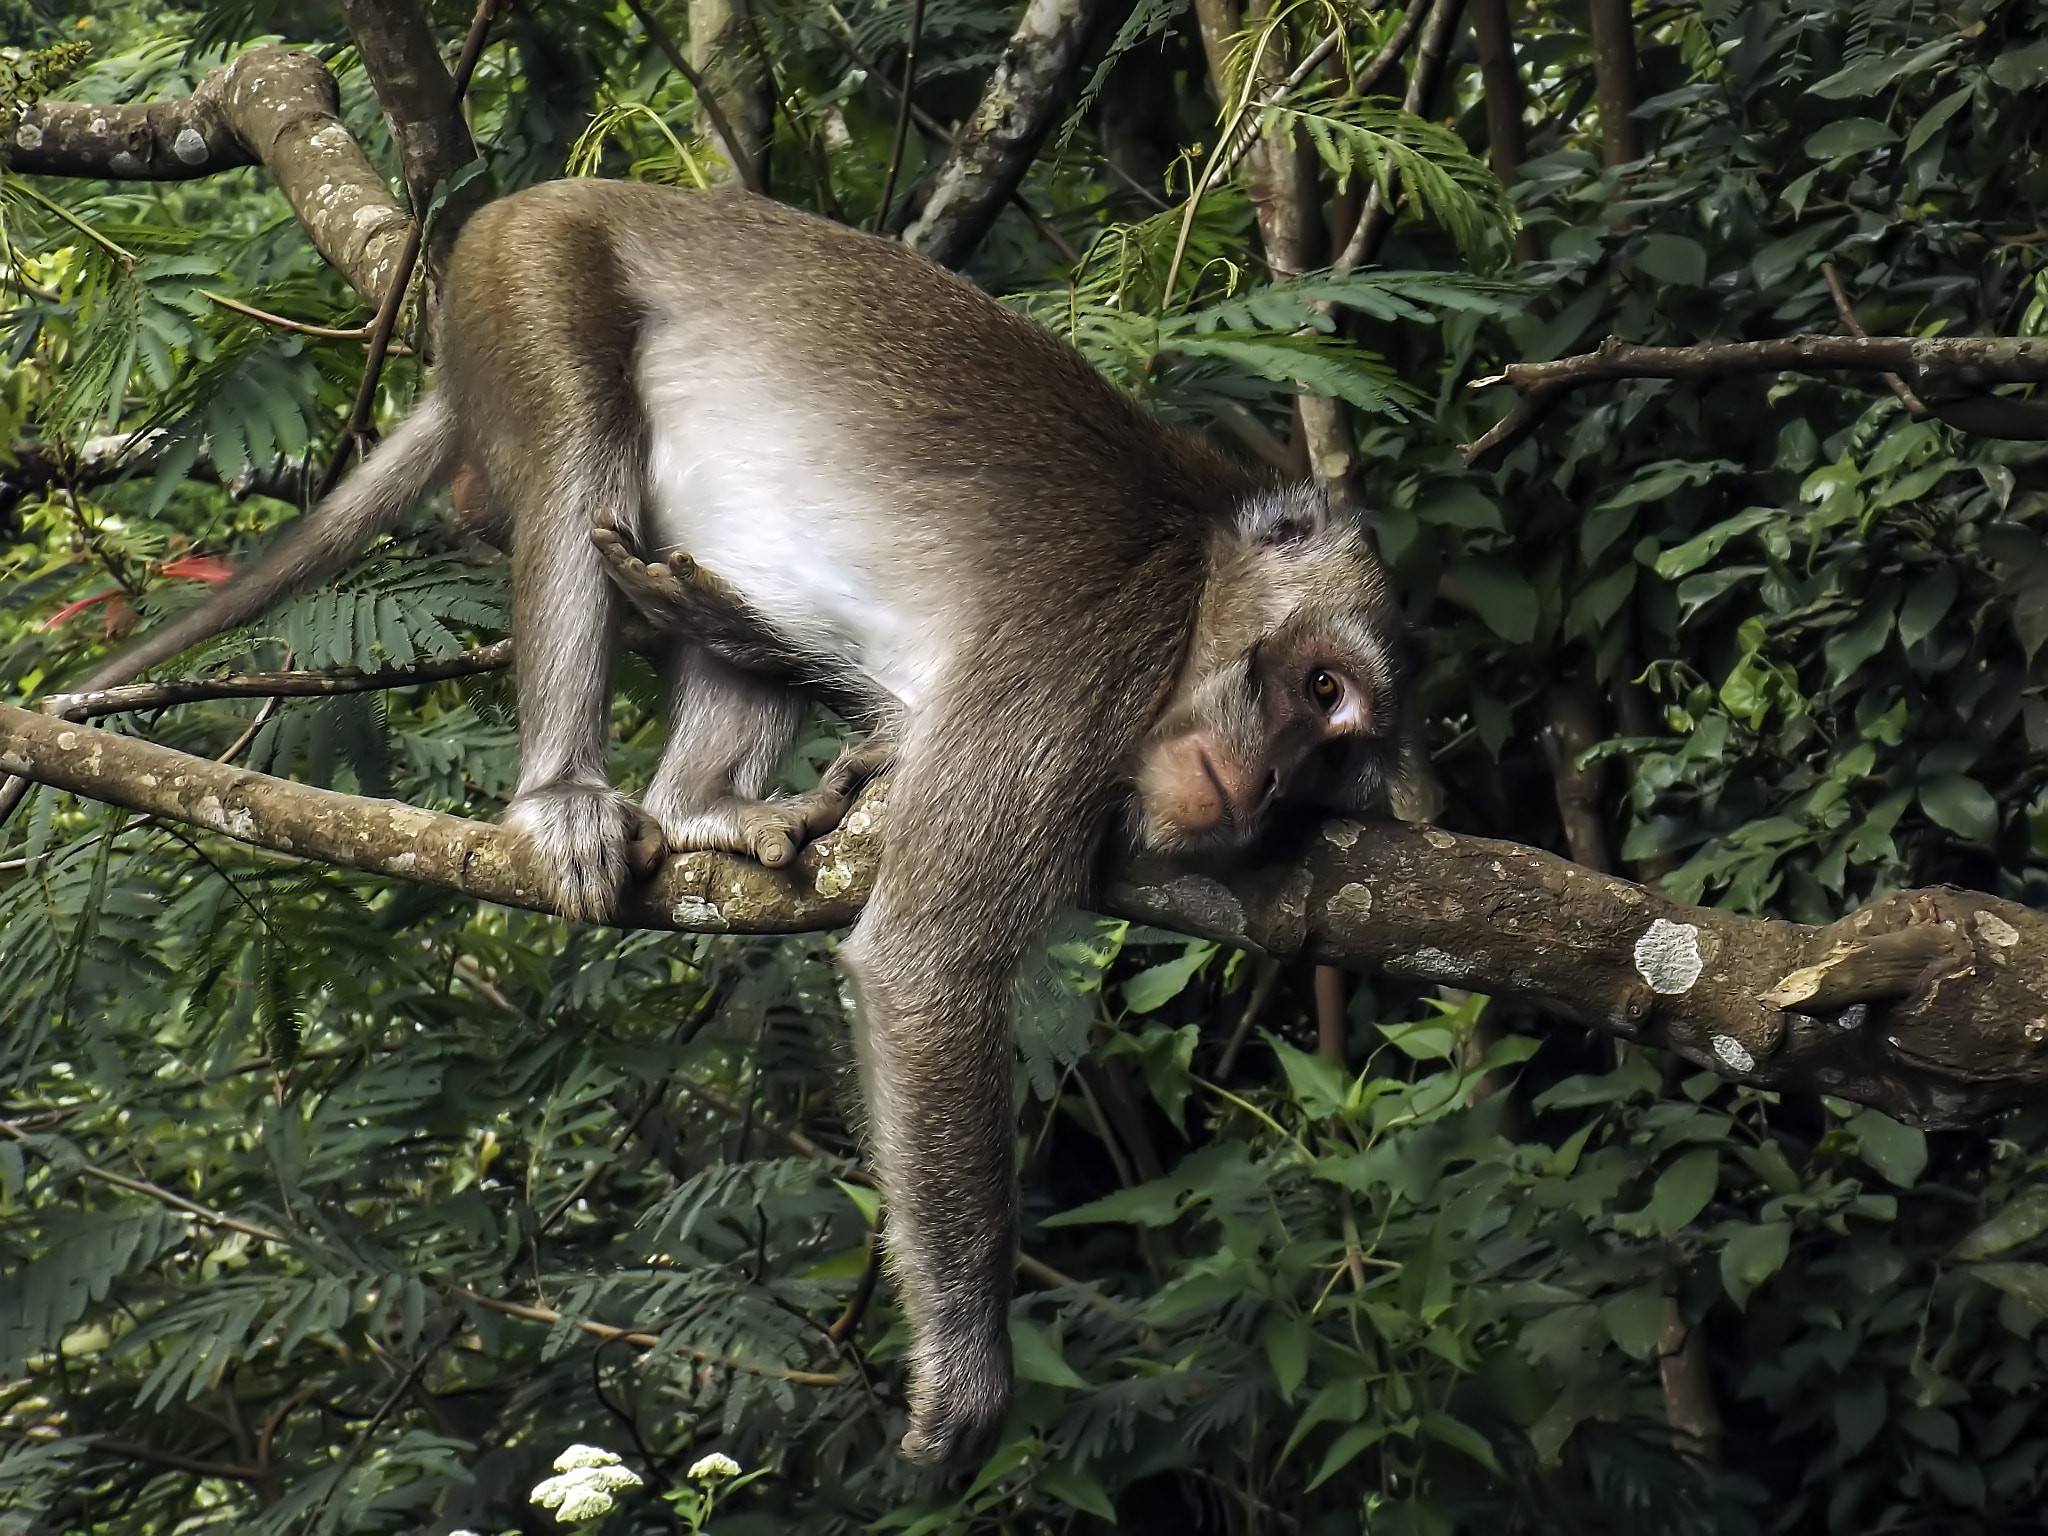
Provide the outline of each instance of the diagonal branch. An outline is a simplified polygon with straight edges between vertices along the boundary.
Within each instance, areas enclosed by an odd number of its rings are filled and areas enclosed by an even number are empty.
[[[290,1238],[269,1229],[246,1222],[193,1201],[160,1185],[86,1163],[74,1168],[77,1173],[125,1190],[143,1195],[211,1227],[236,1232],[267,1243],[290,1247]],[[18,1142],[33,1143],[34,1137],[8,1122],[0,1121],[0,1132]]]
[[[1986,895],[1940,888],[1898,893],[1824,928],[1686,906],[1538,850],[1429,828],[1334,822],[1276,841],[1272,863],[1221,873],[1159,863],[1113,864],[1100,893],[1102,910],[1267,953],[1521,999],[1593,1028],[1672,1050],[1696,1065],[1757,1086],[1839,1095],[1931,1127],[1962,1124],[2042,1093],[2048,1074],[2048,915]],[[0,706],[0,771],[287,854],[414,881],[529,910],[549,910],[525,847],[492,825],[287,782],[9,706]],[[689,931],[779,933],[838,928],[854,919],[872,886],[886,804],[886,778],[868,789],[844,825],[778,871],[709,851],[677,855],[624,902],[621,926]]]
[[[963,130],[931,178],[923,204],[903,233],[903,242],[941,265],[957,269],[970,257],[1027,172],[1068,93],[1082,49],[1106,0],[1031,0]]]
[[[460,105],[467,78],[458,84],[443,61],[424,7],[415,0],[341,0],[341,10],[399,149],[403,175],[415,214],[424,218],[436,188],[477,158],[477,149]],[[462,54],[468,71],[473,71],[496,10],[496,0],[481,0]],[[446,252],[461,221],[459,208],[436,226],[435,263]],[[479,202],[484,188],[474,184],[456,195],[467,208]]]

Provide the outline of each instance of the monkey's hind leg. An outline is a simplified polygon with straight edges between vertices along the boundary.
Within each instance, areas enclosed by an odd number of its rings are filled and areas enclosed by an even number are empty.
[[[805,703],[796,691],[727,664],[697,644],[678,644],[670,668],[668,737],[658,769],[641,803],[660,825],[671,851],[714,850],[748,855],[773,868],[789,863],[806,838],[807,821],[816,812],[794,800],[772,801],[765,798],[768,783],[794,743]]]
[[[665,849],[657,824],[609,783],[605,753],[610,657],[621,601],[589,540],[586,507],[598,499],[616,501],[635,473],[630,458],[598,444],[547,467],[521,462],[489,473],[493,498],[502,492],[513,529],[513,607],[520,734],[519,779],[502,824],[521,839],[560,912],[573,920],[601,921],[611,917],[629,880],[650,871]]]

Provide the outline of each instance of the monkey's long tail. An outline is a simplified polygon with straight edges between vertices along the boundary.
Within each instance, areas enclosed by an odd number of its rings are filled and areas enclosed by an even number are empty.
[[[285,598],[331,578],[381,534],[397,526],[419,500],[453,473],[460,446],[452,411],[439,395],[431,395],[329,496],[294,524],[253,567],[230,582],[210,601],[147,634],[66,692],[86,692],[120,685],[198,643],[253,620]]]

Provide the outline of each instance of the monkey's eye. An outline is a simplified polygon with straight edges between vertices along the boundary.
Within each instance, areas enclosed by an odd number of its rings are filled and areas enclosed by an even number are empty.
[[[1332,712],[1341,702],[1344,696],[1344,690],[1340,681],[1327,669],[1319,669],[1309,676],[1307,687],[1310,700],[1326,714]]]

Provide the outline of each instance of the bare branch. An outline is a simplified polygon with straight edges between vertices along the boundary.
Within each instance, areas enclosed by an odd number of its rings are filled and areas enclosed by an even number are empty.
[[[1833,263],[1823,262],[1822,271],[1843,327],[1850,336],[1863,340],[1867,334],[1855,315],[1853,307]],[[1925,417],[1927,408],[1896,373],[1888,372],[1882,375],[1884,381],[1908,412],[1916,418]]]
[[[1404,111],[1419,115],[1424,114],[1442,79],[1449,60],[1451,44],[1462,12],[1463,0],[1434,0],[1417,52],[1403,100]],[[1397,181],[1390,180],[1386,194],[1375,184],[1355,226],[1333,266],[1340,274],[1374,262],[1395,224],[1400,189]]]
[[[669,31],[649,12],[642,0],[627,0],[628,6],[648,36],[689,84],[736,174],[748,191],[763,193],[759,172],[753,155],[735,130],[717,95],[700,71],[692,65]]]
[[[562,1313],[547,1307],[501,1300],[462,1286],[453,1287],[454,1294],[477,1306],[513,1317],[554,1325],[569,1321],[582,1332],[606,1342],[621,1341],[647,1350],[662,1343],[659,1335],[622,1329],[585,1319],[566,1319]],[[670,1349],[692,1360],[754,1375],[812,1387],[834,1387],[846,1384],[847,1378],[834,1374],[803,1371],[753,1362],[692,1345],[672,1343]]]
[[[211,1227],[236,1232],[267,1243],[289,1246],[291,1241],[283,1235],[212,1209],[154,1183],[85,1163],[74,1167],[76,1173],[149,1198]],[[0,1132],[18,1142],[31,1143],[34,1138],[7,1121],[0,1121]]]
[[[1994,385],[2048,382],[2048,338],[1941,338],[1829,336],[1803,334],[1771,340],[1686,347],[1637,346],[1609,336],[1596,351],[1547,362],[1511,364],[1495,375],[1470,382],[1472,389],[1511,384],[1522,397],[1506,417],[1464,451],[1467,465],[1488,465],[1528,434],[1560,399],[1574,389],[1633,378],[1668,378],[1696,383],[1748,373],[1851,371],[1898,375],[1937,415],[1964,430],[2030,439],[2048,437],[2048,406],[1982,394]]]
[[[38,704],[43,713],[73,721],[85,721],[111,714],[156,709],[202,701],[230,698],[318,697],[404,688],[501,669],[511,664],[513,642],[506,638],[461,656],[373,672],[347,668],[326,671],[296,670],[124,685],[88,693],[48,695]]]
[[[879,70],[860,48],[851,26],[835,6],[827,4],[826,12],[840,38],[840,45],[846,56],[854,65],[902,104],[907,104],[912,119],[923,132],[952,149],[957,145],[957,135],[904,95],[901,87]],[[1071,265],[1079,265],[1083,255],[1024,197],[1021,186],[1011,192],[1009,200]],[[1150,195],[1142,185],[1125,179],[1133,189],[1145,195]]]
[[[904,243],[942,265],[957,268],[967,260],[1021,182],[1069,90],[1082,47],[1105,0],[1030,0],[974,111],[952,149],[931,179],[922,207],[903,233]]]
[[[125,1460],[160,1466],[200,1477],[249,1482],[260,1481],[266,1474],[264,1468],[216,1462],[134,1441],[102,1436],[65,1436],[61,1433],[34,1433],[7,1426],[0,1426],[0,1441],[27,1445],[81,1444],[93,1451]]]
[[[1900,892],[1823,929],[1686,906],[1531,848],[1423,828],[1335,821],[1303,835],[1264,866],[1212,874],[1154,861],[1111,868],[1100,896],[1103,910],[1268,953],[1522,999],[1593,1028],[1674,1051],[1694,1064],[1757,1086],[1834,1094],[1928,1126],[1963,1124],[2040,1093],[2048,1073],[2048,915],[1986,895],[1945,889]],[[9,706],[0,706],[0,771],[291,855],[415,881],[530,910],[547,911],[542,884],[519,845],[495,827],[404,805],[309,788]],[[843,927],[857,915],[873,881],[887,779],[872,784],[840,830],[811,845],[784,871],[708,851],[678,855],[623,904],[621,926],[690,931],[780,933]],[[1830,979],[1789,1004],[1797,976],[1818,966]],[[1935,958],[1912,977],[1896,959],[1909,946]]]

